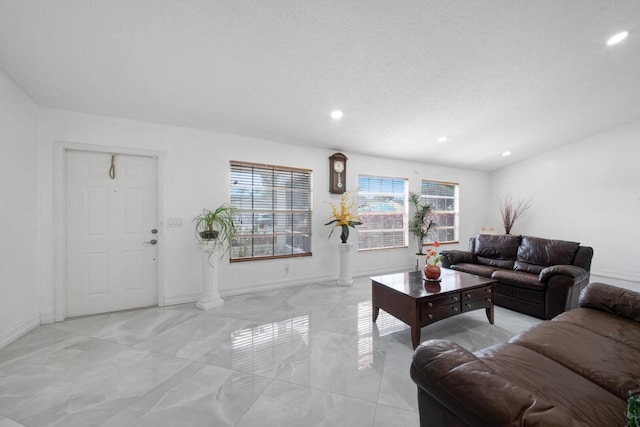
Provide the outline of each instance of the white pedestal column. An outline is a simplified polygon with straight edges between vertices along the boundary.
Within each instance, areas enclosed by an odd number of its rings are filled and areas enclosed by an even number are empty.
[[[353,245],[352,243],[339,243],[338,246],[340,254],[340,273],[337,281],[337,285],[342,286],[351,286],[353,283],[353,279],[350,273],[350,252]]]
[[[206,310],[223,305],[224,301],[220,297],[218,290],[217,266],[218,262],[217,256],[213,252],[210,244],[206,242],[202,242],[200,246],[202,257],[202,278],[203,282],[202,287],[203,291],[201,296],[197,302],[196,307],[202,310]]]

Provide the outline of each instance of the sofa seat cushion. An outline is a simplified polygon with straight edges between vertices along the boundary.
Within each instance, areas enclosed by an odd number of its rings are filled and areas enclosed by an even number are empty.
[[[547,357],[591,381],[620,398],[626,400],[630,391],[638,391],[638,383],[640,376],[640,366],[637,362],[637,350],[632,347],[613,339],[608,338],[579,326],[561,321],[549,321],[537,325],[513,337],[508,343],[520,345]]]
[[[587,308],[578,307],[578,308],[560,314],[552,320],[559,321],[576,325],[588,330],[630,346],[640,352],[640,325],[636,321],[618,316],[598,310]]]
[[[544,291],[546,288],[546,284],[538,280],[538,275],[536,274],[519,271],[505,270],[496,270],[491,276],[491,278],[497,280],[501,283],[518,287],[540,291]]]
[[[451,265],[451,269],[467,273],[485,277],[490,277],[498,268],[485,265],[465,263]]]
[[[513,344],[499,344],[473,353],[490,368],[504,378],[508,378],[509,382],[530,391],[536,396],[568,411],[580,425],[601,426],[609,425],[612,419],[618,419],[626,408],[626,402],[573,371],[557,363],[552,360],[525,347]],[[597,406],[592,403],[599,402]]]
[[[580,244],[576,242],[558,240],[544,239],[535,237],[523,236],[521,243],[517,250],[517,256],[514,265],[515,270],[539,274],[542,269],[548,266],[559,265],[569,265],[573,264],[574,258]]]

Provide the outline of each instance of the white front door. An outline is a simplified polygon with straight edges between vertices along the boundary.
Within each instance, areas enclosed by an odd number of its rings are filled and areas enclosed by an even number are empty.
[[[65,155],[66,175],[65,188],[66,201],[65,212],[66,267],[66,315],[69,317],[156,305],[158,304],[158,249],[159,244],[157,158],[119,154],[113,155],[113,170],[111,153],[66,150]]]

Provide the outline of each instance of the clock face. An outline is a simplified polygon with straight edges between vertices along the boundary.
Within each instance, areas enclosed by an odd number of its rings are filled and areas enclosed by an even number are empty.
[[[338,173],[342,173],[344,170],[344,162],[339,160],[336,160],[334,164],[334,170]]]

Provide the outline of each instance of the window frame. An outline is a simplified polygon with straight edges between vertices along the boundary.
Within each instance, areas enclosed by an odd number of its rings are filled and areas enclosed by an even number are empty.
[[[408,192],[409,182],[408,178],[400,177],[394,177],[365,174],[359,174],[357,178],[357,184],[358,215],[364,225],[358,228],[358,251],[369,251],[408,248]],[[403,241],[401,245],[394,245],[362,248],[360,243],[364,240],[359,237],[373,231],[366,230],[366,216],[382,216],[385,214],[376,214],[372,215],[362,211],[360,183],[360,178],[370,178],[393,181],[402,181],[403,185],[402,196],[403,201],[402,218],[402,236]],[[388,195],[392,196],[400,193],[391,193],[379,192],[378,195]],[[376,194],[376,192],[368,192],[365,194]],[[389,229],[389,232],[393,232],[394,229]],[[383,234],[386,229],[382,229]],[[389,215],[390,217],[393,213],[393,211]]]
[[[453,200],[454,206],[453,211],[445,210],[438,210],[434,208],[432,212],[434,216],[443,215],[453,215],[453,225],[447,226],[436,225],[433,229],[435,233],[430,233],[425,240],[425,246],[430,245],[437,241],[442,244],[452,244],[459,243],[459,215],[460,211],[459,204],[459,190],[460,184],[456,182],[451,182],[434,180],[423,179],[421,180],[420,197],[427,203],[429,198],[435,198]],[[425,188],[425,183],[447,185],[454,186],[454,196],[448,196],[432,195],[423,193],[423,189]],[[450,229],[454,231],[454,240],[440,240],[433,238],[433,234],[438,234],[437,232],[441,230],[447,230]]]
[[[234,221],[236,225],[243,224],[241,217],[251,215],[251,229],[249,233],[241,231],[236,233],[233,240],[229,259],[231,263],[312,256],[313,185],[313,171],[309,169],[231,160],[229,173],[230,203],[237,211],[235,215],[239,222]],[[251,184],[244,187],[250,188],[250,207],[234,205],[234,185],[239,185],[234,180],[234,167],[239,174],[243,168],[251,171]],[[272,181],[271,186],[255,184],[256,172],[271,173],[274,178],[277,172],[292,173],[292,179],[289,186],[276,186]],[[271,209],[256,208],[256,202],[260,201],[255,194],[256,189],[271,191]],[[270,255],[256,254],[256,238],[271,238],[272,251]],[[271,215],[271,233],[257,233],[256,218]],[[294,193],[303,193],[308,201],[307,209],[293,209],[293,197]],[[287,209],[278,208],[276,205],[278,201],[277,191],[289,192],[291,196],[290,204]],[[291,253],[277,253],[277,238],[291,239]],[[240,250],[235,255],[234,248],[241,246],[247,249],[247,245],[238,244],[238,239],[247,239],[251,241],[248,246],[251,256],[239,256]],[[284,219],[288,214],[291,218],[291,222],[288,232],[277,231],[277,225],[278,219]],[[309,239],[305,246],[306,252],[295,253],[294,237]],[[295,215],[300,216],[306,216],[306,232],[295,231]],[[303,174],[308,182],[308,186],[295,188],[293,174]]]

